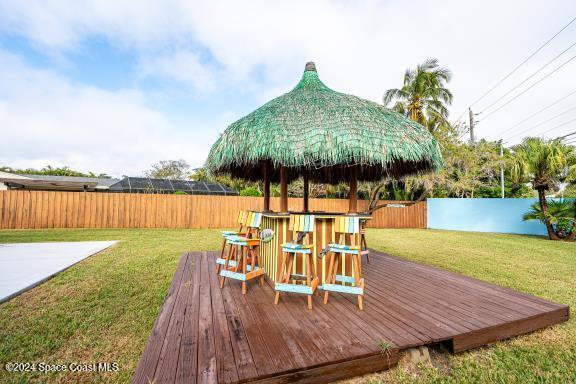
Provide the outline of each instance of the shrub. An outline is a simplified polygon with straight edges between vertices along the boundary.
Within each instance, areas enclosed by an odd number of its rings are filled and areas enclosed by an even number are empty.
[[[262,196],[261,192],[255,187],[254,187],[250,186],[252,187],[247,187],[241,190],[240,192],[240,196],[254,196],[259,197],[257,196]]]

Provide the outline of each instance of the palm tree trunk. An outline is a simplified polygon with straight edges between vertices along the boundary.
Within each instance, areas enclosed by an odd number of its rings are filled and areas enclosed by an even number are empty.
[[[544,219],[547,230],[548,231],[549,239],[554,240],[559,240],[559,238],[556,234],[548,216],[548,208],[546,199],[545,194],[545,189],[540,188],[536,191],[538,191],[538,195],[539,201],[543,215],[544,215]]]
[[[576,237],[576,198],[573,202],[574,208],[574,217],[571,232],[566,238],[565,240],[571,242],[575,241]]]

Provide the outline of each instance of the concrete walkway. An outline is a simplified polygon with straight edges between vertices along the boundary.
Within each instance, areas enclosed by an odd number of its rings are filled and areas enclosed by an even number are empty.
[[[118,241],[90,241],[88,242],[59,242],[37,243],[22,243],[0,244],[0,303],[6,301],[43,282],[80,261],[115,244]]]

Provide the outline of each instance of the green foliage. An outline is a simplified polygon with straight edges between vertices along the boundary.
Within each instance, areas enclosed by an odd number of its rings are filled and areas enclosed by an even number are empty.
[[[253,187],[249,187],[242,189],[240,192],[240,196],[254,196],[259,197],[257,196],[262,196],[262,193],[257,188]]]
[[[576,207],[573,201],[569,200],[562,199],[558,200],[551,200],[547,201],[547,214],[544,214],[541,204],[538,201],[534,203],[529,211],[523,215],[523,221],[537,220],[542,223],[546,223],[546,218],[549,220],[553,227],[556,234],[561,238],[565,238],[572,232],[574,223],[576,216]]]
[[[576,182],[575,184],[569,185],[557,195],[559,197],[576,198]]]
[[[182,159],[178,160],[163,160],[159,162],[152,165],[150,170],[145,171],[145,176],[151,178],[165,179],[176,180],[182,180],[189,179],[191,175],[190,167],[186,161]]]
[[[180,190],[177,190],[172,194],[177,195],[186,195],[188,194],[184,191]]]
[[[6,166],[0,167],[0,171],[5,172],[17,174],[41,175],[64,176],[82,177],[105,178],[110,178],[112,177],[104,173],[99,173],[99,174],[92,172],[85,173],[71,169],[67,166],[61,167],[53,167],[49,165],[39,170],[34,168],[20,169],[10,167]]]
[[[529,137],[524,139],[522,143],[512,147],[513,154],[512,175],[514,179],[523,182],[530,182],[535,190],[557,190],[559,183],[565,180],[573,178],[572,174],[576,172],[576,153],[574,147],[565,144],[560,140],[557,139],[547,140],[535,137]]]
[[[434,58],[430,58],[421,64],[419,64],[415,70],[407,69],[405,73],[402,88],[398,89],[390,89],[386,91],[383,100],[384,104],[388,105],[395,100],[393,109],[428,128],[430,132],[445,128],[448,124],[448,110],[446,106],[451,104],[453,97],[450,91],[446,88],[445,84],[451,80],[451,72],[447,69],[439,66],[438,60]]]
[[[205,168],[198,168],[190,175],[191,179],[195,181],[207,182],[209,181],[209,177],[208,176]]]

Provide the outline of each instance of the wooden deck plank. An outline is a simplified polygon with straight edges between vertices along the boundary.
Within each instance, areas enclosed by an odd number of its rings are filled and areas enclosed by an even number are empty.
[[[211,287],[211,292],[214,328],[214,335],[216,350],[217,373],[218,381],[222,383],[233,383],[239,380],[230,334],[228,327],[228,323],[221,290],[219,288],[219,279],[215,272],[214,264],[210,258],[208,268]]]
[[[164,303],[152,329],[148,343],[139,361],[133,380],[134,383],[147,383],[153,379],[156,369],[167,330],[169,325],[177,294],[181,286],[181,281],[185,267],[189,254],[182,255]]]
[[[172,314],[160,355],[157,367],[155,374],[154,383],[174,383],[176,379],[177,368],[181,346],[181,341],[186,310],[187,299],[190,297],[191,286],[190,281],[191,263],[191,259],[189,256],[185,263],[180,288],[176,297]]]
[[[217,373],[216,350],[214,335],[213,313],[212,312],[210,279],[208,269],[208,258],[206,253],[200,253],[200,268],[201,272],[200,281],[199,325],[198,326],[198,352],[197,383],[217,383]],[[210,262],[214,261],[210,258]]]
[[[182,332],[181,342],[175,383],[187,383],[196,384],[198,333],[199,309],[200,273],[201,273],[199,264],[200,258],[192,256],[190,256],[187,261],[190,266],[191,276],[189,283],[192,289],[186,303],[186,310]]]
[[[435,304],[441,307],[449,307],[458,312],[457,317],[469,319],[477,323],[478,326],[491,326],[495,322],[505,321],[513,319],[516,316],[508,311],[500,312],[493,307],[500,305],[493,300],[488,301],[477,298],[470,299],[468,293],[459,289],[455,286],[447,287],[448,292],[444,290],[439,291],[437,285],[433,285],[424,280],[419,277],[398,274],[393,271],[385,271],[383,276],[389,276],[393,278],[401,278],[408,282],[411,289],[418,294],[424,290],[429,290],[427,296],[434,298]]]
[[[268,283],[261,288],[256,281],[250,281],[247,295],[242,295],[239,282],[228,280],[224,289],[220,289],[214,266],[215,252],[196,252],[183,255],[158,318],[155,323],[133,379],[135,383],[160,382],[191,383],[290,383],[323,383],[385,369],[397,364],[398,350],[448,340],[456,352],[536,330],[567,320],[569,316],[569,307],[526,294],[432,267],[371,251],[371,263],[362,265],[366,282],[364,311],[358,311],[355,297],[342,294],[331,294],[328,305],[323,305],[321,295],[313,295],[314,310],[308,310],[304,295],[283,294],[279,305],[273,305],[274,290]],[[392,342],[394,346],[385,357],[377,346],[380,340]]]

